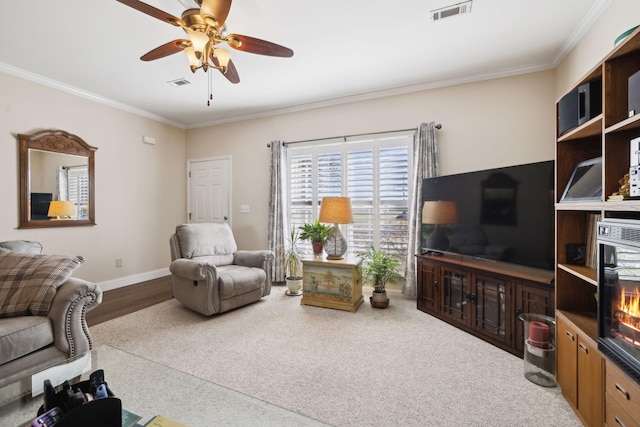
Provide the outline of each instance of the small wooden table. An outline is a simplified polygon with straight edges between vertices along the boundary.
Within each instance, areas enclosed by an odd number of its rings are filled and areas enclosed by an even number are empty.
[[[362,259],[357,257],[347,258],[340,260],[329,260],[322,256],[303,259],[303,292],[301,304],[337,309],[355,312],[363,302],[361,265]]]

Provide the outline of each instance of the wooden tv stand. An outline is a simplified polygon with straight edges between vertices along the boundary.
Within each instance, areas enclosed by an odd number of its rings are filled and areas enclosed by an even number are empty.
[[[523,358],[524,342],[524,324],[518,318],[519,313],[535,313],[554,317],[554,272],[498,262],[482,260],[453,254],[417,254],[417,308],[518,356]]]

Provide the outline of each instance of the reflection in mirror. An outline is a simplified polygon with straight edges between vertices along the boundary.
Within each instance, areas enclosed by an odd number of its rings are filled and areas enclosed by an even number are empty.
[[[90,146],[78,137],[62,131],[43,131],[32,135],[19,135],[20,145],[20,228],[74,226],[95,224],[93,169],[95,148]]]

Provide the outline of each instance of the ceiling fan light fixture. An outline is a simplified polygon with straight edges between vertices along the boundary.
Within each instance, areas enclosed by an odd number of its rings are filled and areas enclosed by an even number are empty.
[[[191,40],[194,51],[197,58],[200,59],[203,57],[203,54],[210,40],[207,34],[199,31],[195,31],[188,29],[187,32],[190,40]]]
[[[224,49],[218,48],[219,49],[215,49],[213,53],[217,60],[219,66],[226,68],[231,58],[231,53],[228,51]]]
[[[196,55],[195,51],[193,47],[188,47],[183,50],[183,51],[186,55],[189,62],[190,68],[193,73],[198,69],[200,62]]]

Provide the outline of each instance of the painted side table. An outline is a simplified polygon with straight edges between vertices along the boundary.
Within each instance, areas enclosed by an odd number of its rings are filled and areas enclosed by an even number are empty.
[[[301,304],[337,309],[355,312],[363,301],[362,289],[361,258],[353,257],[340,260],[329,260],[325,257],[303,258],[303,292]]]

